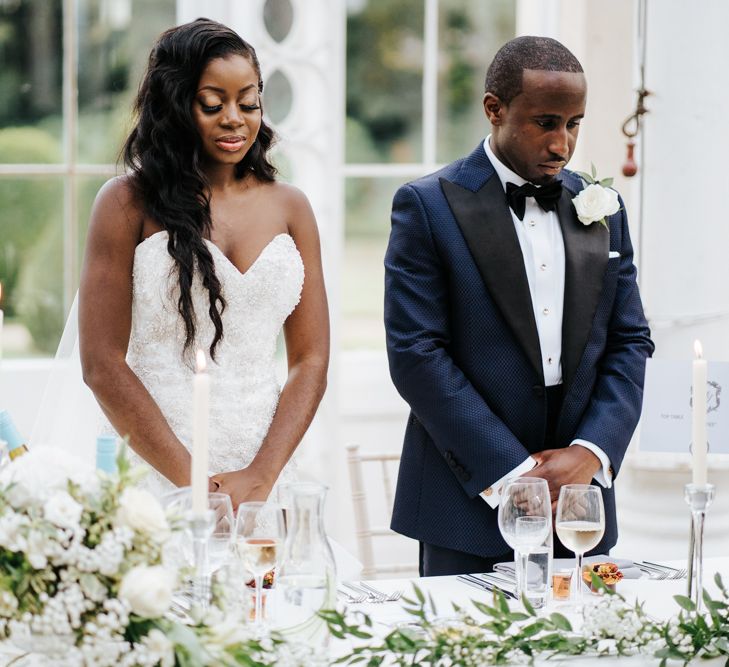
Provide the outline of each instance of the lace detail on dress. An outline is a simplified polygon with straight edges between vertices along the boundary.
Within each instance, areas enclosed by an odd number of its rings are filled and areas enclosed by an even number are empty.
[[[304,266],[292,237],[287,234],[280,234],[273,238],[246,272],[242,274],[215,244],[208,242],[227,305],[222,315],[224,336],[216,348],[216,361],[208,360],[211,379],[210,415],[210,473],[225,472],[246,467],[252,461],[268,431],[277,406],[280,390],[275,371],[275,355],[277,340],[285,320],[299,302],[304,278]],[[173,261],[167,250],[167,232],[158,232],[144,240],[136,249],[133,270],[132,322],[127,361],[157,403],[173,431],[186,447],[191,447],[192,362],[181,355],[185,338],[184,324],[177,310],[179,290]],[[208,315],[209,299],[197,272],[191,288],[197,329],[194,347],[208,351],[214,335],[214,327]],[[145,485],[156,494],[163,494],[174,486],[153,469],[145,479]],[[291,478],[293,470],[290,462],[280,477],[280,482]]]

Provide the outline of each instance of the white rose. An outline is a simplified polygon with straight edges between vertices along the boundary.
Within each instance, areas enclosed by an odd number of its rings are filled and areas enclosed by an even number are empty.
[[[163,510],[157,499],[148,491],[132,487],[125,489],[121,496],[119,509],[117,513],[117,521],[119,525],[126,526],[134,530],[148,535],[156,542],[161,543],[165,541],[169,534],[169,526]]]
[[[172,642],[168,639],[164,633],[157,629],[153,629],[143,638],[142,643],[159,663],[161,667],[174,667],[175,661],[175,657]]]
[[[589,185],[585,188],[572,200],[576,210],[579,219],[583,224],[588,225],[594,222],[603,220],[607,216],[612,215],[619,210],[619,203],[617,191],[607,188],[595,183]]]
[[[157,618],[163,615],[170,607],[176,577],[174,572],[161,566],[138,566],[133,568],[123,577],[119,592],[119,598],[127,602],[133,613],[144,618]]]
[[[66,490],[69,480],[79,485],[84,491],[90,493],[98,488],[98,481],[93,467],[87,462],[78,458],[59,447],[50,447],[41,446],[35,447],[3,469],[0,475],[0,484],[14,484],[10,501],[15,507],[22,507],[34,504],[41,504],[57,490]]]
[[[46,539],[41,531],[31,530],[27,539],[27,545],[26,556],[29,562],[34,569],[39,570],[43,569],[48,565],[46,554]]]
[[[24,535],[24,528],[29,525],[28,519],[24,516],[8,510],[0,519],[0,546],[4,547],[10,551],[24,551],[27,547],[27,541]]]
[[[58,527],[73,529],[77,527],[83,510],[82,506],[77,502],[65,491],[61,491],[53,494],[46,502],[43,509],[44,517],[49,521]]]

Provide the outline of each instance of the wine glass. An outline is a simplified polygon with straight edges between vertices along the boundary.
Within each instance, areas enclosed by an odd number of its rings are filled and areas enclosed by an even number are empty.
[[[246,502],[239,505],[237,512],[235,546],[237,555],[242,564],[253,574],[255,586],[255,625],[262,626],[262,582],[265,574],[279,565],[282,556],[285,527],[282,508],[274,503],[262,502]]]
[[[583,594],[582,566],[584,553],[596,547],[602,538],[605,530],[605,515],[602,494],[598,487],[587,484],[570,484],[560,487],[556,516],[556,532],[559,539],[565,547],[573,551],[576,557],[575,582],[578,607],[582,605]]]
[[[207,574],[211,575],[227,563],[230,559],[232,542],[235,531],[235,524],[231,500],[228,494],[216,492],[208,492],[208,508],[213,512],[215,521],[212,533],[208,541],[208,561]],[[162,503],[165,508],[177,515],[182,519],[186,519],[190,514],[192,507],[192,498],[191,487],[187,486],[177,489],[163,496]],[[190,534],[186,530],[180,537],[178,548],[184,563],[193,564],[193,548]]]
[[[547,481],[537,477],[521,477],[507,481],[501,494],[498,515],[499,528],[504,539],[515,552],[517,583],[519,595],[526,596],[528,589],[528,562],[531,551],[544,543],[551,530],[551,503]]]

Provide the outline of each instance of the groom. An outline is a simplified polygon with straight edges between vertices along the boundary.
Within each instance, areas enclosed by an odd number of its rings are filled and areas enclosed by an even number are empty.
[[[623,205],[602,223],[580,223],[572,199],[586,186],[576,174],[562,169],[573,154],[586,100],[586,82],[580,62],[558,41],[540,37],[518,37],[500,48],[488,70],[483,105],[493,131],[470,155],[399,189],[393,201],[391,236],[385,260],[386,276],[385,319],[391,379],[412,409],[405,434],[391,528],[420,541],[421,576],[488,571],[499,561],[513,558],[496,525],[500,486],[510,476],[531,475],[547,479],[554,508],[562,484],[595,483],[602,489],[606,515],[605,535],[594,553],[607,553],[617,540],[613,484],[640,413],[645,362],[653,350],[639,295],[626,214]],[[555,553],[565,552],[555,537]]]

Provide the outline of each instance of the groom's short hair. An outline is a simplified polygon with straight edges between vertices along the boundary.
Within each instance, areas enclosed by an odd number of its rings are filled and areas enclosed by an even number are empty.
[[[521,36],[509,41],[499,49],[488,69],[485,81],[485,92],[489,92],[496,96],[506,105],[522,91],[523,73],[524,69],[582,73],[583,69],[579,61],[564,45],[552,38],[536,36]]]

